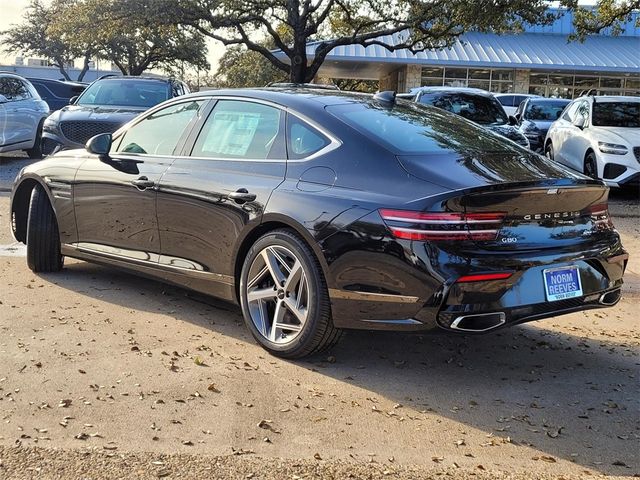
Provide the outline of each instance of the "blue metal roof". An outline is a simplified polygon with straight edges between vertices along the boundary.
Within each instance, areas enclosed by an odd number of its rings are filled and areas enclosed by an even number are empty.
[[[573,12],[565,9],[557,8],[550,8],[546,11],[559,16],[554,22],[548,25],[538,25],[536,24],[524,26],[524,31],[528,33],[536,33],[555,34],[568,35],[576,32],[573,23]],[[618,36],[640,36],[640,25],[636,25],[637,20],[640,12],[633,12],[631,20],[624,22],[621,26],[623,31]],[[611,29],[606,29],[601,34],[607,36],[611,34]]]
[[[562,70],[578,70],[598,72],[617,72],[640,73],[640,37],[589,36],[584,42],[568,42],[567,35],[530,33],[503,35],[475,32],[471,32],[463,35],[449,48],[412,53],[406,49],[392,52],[378,45],[368,46],[352,45],[336,47],[327,57],[325,61],[391,63],[465,66],[470,67],[481,67],[528,68]],[[397,35],[380,37],[384,43],[397,43]],[[310,43],[307,47],[307,56],[313,57],[317,43]]]

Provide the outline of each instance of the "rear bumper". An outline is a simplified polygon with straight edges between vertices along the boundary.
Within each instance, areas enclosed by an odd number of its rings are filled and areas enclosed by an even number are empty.
[[[445,271],[441,264],[437,270],[432,265],[425,269],[417,267],[409,268],[398,259],[389,255],[384,266],[378,259],[380,253],[367,253],[368,262],[364,264],[358,284],[362,287],[365,276],[379,275],[385,283],[377,286],[386,293],[379,293],[333,288],[329,289],[335,325],[340,328],[404,331],[421,331],[441,328],[452,332],[483,333],[502,327],[588,309],[603,308],[614,305],[619,301],[628,255],[619,243],[590,252],[574,252],[570,254],[534,254],[515,256],[491,254],[468,260],[468,270],[465,274],[507,270],[515,272],[509,279],[467,283],[455,283],[460,274]],[[542,271],[551,267],[578,265],[583,291],[582,297],[547,302]],[[352,279],[357,273],[352,263],[348,272]]]

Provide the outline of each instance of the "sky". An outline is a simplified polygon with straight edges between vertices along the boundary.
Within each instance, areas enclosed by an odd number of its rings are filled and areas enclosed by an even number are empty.
[[[29,4],[29,0],[0,0],[0,31],[4,31],[13,24],[21,22],[24,9]],[[219,59],[225,51],[225,47],[222,44],[211,39],[208,39],[208,58],[209,62],[212,66],[212,71],[215,71]],[[13,64],[17,55],[13,53],[7,54],[0,44],[0,64]],[[109,63],[101,61],[100,68],[107,68]]]

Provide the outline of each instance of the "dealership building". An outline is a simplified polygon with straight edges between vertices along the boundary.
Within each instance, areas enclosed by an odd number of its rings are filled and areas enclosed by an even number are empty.
[[[571,12],[551,10],[562,15],[553,24],[542,26],[526,26],[522,33],[501,35],[489,33],[469,32],[463,35],[449,48],[413,53],[407,50],[389,51],[383,47],[352,45],[336,47],[327,57],[319,72],[319,77],[378,80],[380,90],[408,91],[412,88],[423,86],[450,86],[482,88],[493,92],[538,94],[550,97],[573,98],[593,88],[600,94],[640,96],[640,27],[636,26],[637,12],[633,15],[633,19],[625,24],[622,34],[614,36],[608,32],[587,37],[584,42],[568,40],[573,31],[573,20]],[[307,45],[307,56],[312,59],[317,43]],[[397,40],[397,36],[381,37],[386,44]]]

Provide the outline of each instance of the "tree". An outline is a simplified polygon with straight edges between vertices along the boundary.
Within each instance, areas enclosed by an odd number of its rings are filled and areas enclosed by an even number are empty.
[[[500,32],[520,28],[524,22],[537,23],[550,21],[545,0],[434,0],[151,0],[143,1],[169,20],[190,26],[228,46],[240,45],[267,58],[272,65],[287,74],[292,82],[302,83],[312,81],[331,49],[345,45],[378,45],[390,50],[408,49],[414,52],[449,45],[463,32],[471,29]],[[329,39],[321,35],[328,27],[332,17],[340,19],[345,33]],[[285,61],[258,40],[265,36],[286,56]],[[282,25],[292,40],[286,41],[277,25]],[[307,52],[307,43],[316,40],[311,56]],[[391,41],[380,37],[394,35]]]
[[[26,9],[23,22],[12,26],[2,34],[5,51],[25,54],[44,58],[57,68],[66,80],[71,80],[66,68],[78,58],[83,58],[83,67],[77,79],[81,81],[88,70],[90,60],[95,52],[90,44],[80,42],[72,44],[67,42],[51,29],[52,24],[61,12],[71,4],[73,0],[55,0],[48,4],[40,0],[32,0]]]
[[[97,57],[113,62],[124,75],[139,75],[148,69],[159,68],[184,70],[184,63],[200,68],[208,69],[209,65],[206,58],[207,49],[204,36],[191,28],[173,23],[159,21],[161,17],[152,15],[146,10],[144,1],[136,2],[125,0],[75,0],[70,2],[51,27],[53,31],[68,44],[92,44],[95,48]]]
[[[280,82],[287,81],[286,74],[272,65],[264,56],[254,51],[247,50],[244,46],[235,45],[227,49],[219,61],[218,68],[213,77],[214,86],[224,88],[261,87],[273,82]]]
[[[587,7],[578,5],[578,0],[565,0],[563,4],[574,11],[574,24],[576,32],[572,37],[582,40],[589,34],[597,34],[606,29],[611,28],[612,34],[617,35],[622,33],[623,28],[621,24],[632,20],[633,12],[640,9],[640,0],[599,0],[596,5]],[[640,14],[636,19],[636,26],[640,26]]]

